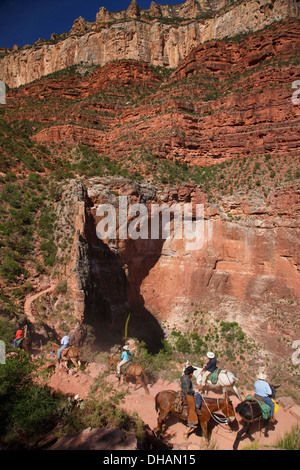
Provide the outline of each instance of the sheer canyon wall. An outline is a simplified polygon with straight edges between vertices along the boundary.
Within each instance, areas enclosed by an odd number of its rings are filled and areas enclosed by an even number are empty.
[[[176,67],[197,46],[212,39],[219,39],[259,30],[275,22],[291,17],[299,17],[299,0],[271,0],[223,1],[188,0],[184,3],[172,6],[157,4],[153,2],[148,10],[142,10],[134,0],[125,11],[112,13],[102,7],[97,14],[95,22],[89,22],[81,18],[77,19],[69,32],[62,35],[53,34],[50,40],[39,40],[33,45],[20,48],[16,46],[11,50],[0,48],[0,78],[10,87],[16,87],[33,81],[41,77],[77,64],[102,66],[112,61],[123,59],[132,59],[146,62],[155,66]]]

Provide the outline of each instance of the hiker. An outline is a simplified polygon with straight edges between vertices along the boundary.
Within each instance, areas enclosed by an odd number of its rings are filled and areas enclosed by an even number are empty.
[[[205,387],[206,381],[210,374],[213,372],[217,369],[217,364],[215,354],[212,352],[207,352],[207,356],[209,359],[209,360],[206,365],[205,365],[201,374],[202,374],[202,388]]]
[[[18,346],[18,342],[23,338],[23,330],[19,325],[15,336],[14,343],[14,347],[17,347]]]
[[[267,404],[270,406],[271,410],[271,422],[274,422],[274,417],[275,405],[271,398],[272,398],[272,390],[270,386],[267,381],[266,382],[267,376],[263,372],[259,372],[257,375],[257,379],[254,384],[255,394],[256,395],[260,398]]]
[[[62,338],[61,342],[61,346],[62,345],[58,351],[57,356],[57,357],[59,360],[61,356],[61,352],[70,345],[70,337],[67,335],[66,335]]]
[[[187,402],[189,410],[188,422],[188,426],[192,429],[197,427],[198,423],[198,417],[196,411],[195,392],[193,388],[192,380],[191,379],[195,368],[189,365],[184,371],[183,375],[181,377],[181,390],[183,395]]]
[[[123,348],[122,357],[121,355],[121,360],[117,365],[117,377],[120,378],[121,374],[121,367],[125,364],[130,361],[130,356],[133,356],[133,353],[129,350],[129,346],[127,345],[126,344]]]

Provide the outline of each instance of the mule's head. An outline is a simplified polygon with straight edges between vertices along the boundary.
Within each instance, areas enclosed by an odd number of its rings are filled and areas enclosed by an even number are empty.
[[[226,405],[225,410],[223,410],[224,413],[227,418],[228,422],[233,422],[236,418],[234,408],[232,402],[228,396],[227,392],[225,392]]]

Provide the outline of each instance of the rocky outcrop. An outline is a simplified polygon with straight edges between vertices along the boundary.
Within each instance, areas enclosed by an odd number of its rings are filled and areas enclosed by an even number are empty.
[[[207,203],[206,197],[200,187],[187,185],[163,192],[149,186],[133,184],[121,178],[109,180],[95,178],[87,182],[88,205],[86,232],[91,263],[91,276],[96,286],[96,295],[87,306],[87,316],[92,311],[108,321],[105,332],[121,330],[128,312],[135,312],[135,323],[132,334],[152,342],[159,333],[159,325],[168,323],[170,331],[175,325],[184,332],[186,318],[193,308],[214,312],[215,318],[237,321],[241,327],[274,354],[291,354],[288,344],[279,343],[276,338],[283,334],[292,341],[298,338],[300,333],[293,320],[300,297],[299,219],[300,203],[300,190],[299,183],[283,186],[274,191],[271,198],[271,203],[267,208],[258,196],[243,198],[239,195],[225,199],[222,205],[216,206]],[[183,207],[185,203],[204,204],[204,216],[201,241],[197,246],[185,236],[177,239],[174,235],[167,239],[129,239],[100,240],[95,233],[100,217],[96,215],[99,204],[112,204],[118,209],[118,195],[127,196],[128,206],[141,202],[147,205],[149,215],[153,203],[160,204],[164,203],[171,207],[175,203]],[[278,314],[273,316],[274,305]]]
[[[92,450],[107,450],[111,451],[126,450],[136,450],[137,446],[137,439],[133,433],[127,435],[120,429],[103,428],[99,429],[88,428],[77,433],[71,434],[58,439],[56,443],[50,447],[50,450]]]
[[[11,87],[16,87],[35,80],[43,76],[66,68],[76,64],[95,65],[104,65],[112,61],[122,59],[132,59],[146,62],[150,64],[174,68],[197,46],[211,39],[218,39],[264,28],[274,22],[291,17],[299,16],[297,0],[259,0],[241,1],[233,3],[228,1],[216,2],[189,0],[182,4],[171,6],[152,3],[149,10],[141,10],[135,1],[131,2],[127,10],[119,13],[110,13],[102,7],[98,13],[94,24],[87,22],[82,18],[76,20],[70,33],[53,37],[48,41],[39,40],[36,44],[11,51],[0,58],[0,78]]]

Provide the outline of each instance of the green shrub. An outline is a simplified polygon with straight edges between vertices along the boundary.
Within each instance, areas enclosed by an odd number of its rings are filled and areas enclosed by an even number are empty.
[[[23,350],[14,350],[14,355],[6,358],[6,364],[0,364],[0,432],[1,440],[8,442],[11,437],[17,429],[21,429],[29,438],[39,434],[40,431],[44,431],[52,427],[57,415],[57,411],[61,402],[61,396],[52,393],[50,388],[37,384],[33,379],[33,373],[37,367],[36,363],[31,361],[28,355]]]
[[[275,447],[287,450],[300,450],[300,430],[299,425],[295,425],[297,426],[293,426],[292,430],[290,432],[286,432],[283,437],[278,439],[276,443]]]

